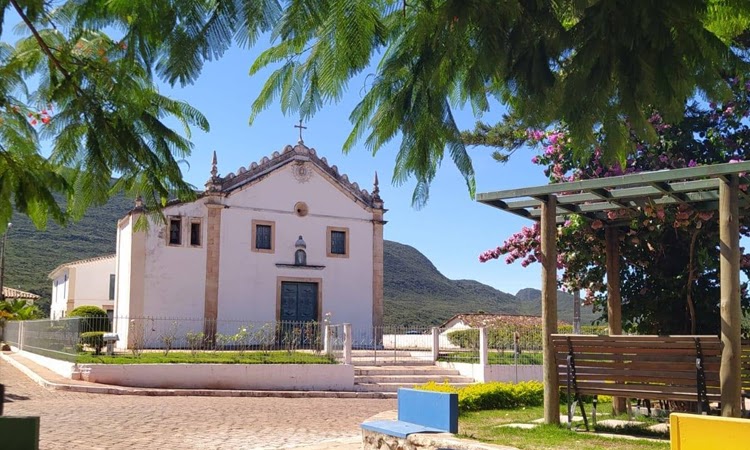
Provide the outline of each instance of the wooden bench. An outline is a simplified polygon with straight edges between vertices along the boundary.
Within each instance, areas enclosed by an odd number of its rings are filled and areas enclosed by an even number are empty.
[[[673,413],[670,417],[670,434],[671,450],[708,450],[712,449],[723,450],[734,450],[747,449],[750,441],[750,422],[744,419]]]
[[[365,422],[360,425],[362,429],[405,439],[409,434],[418,433],[458,433],[458,398],[457,394],[401,388],[398,391],[398,420],[386,420]]]
[[[586,427],[588,423],[581,400],[584,395],[601,395],[650,400],[696,402],[698,412],[708,413],[710,402],[720,401],[719,372],[721,353],[721,343],[718,336],[628,336],[551,335],[555,352],[560,386],[567,387],[569,417],[575,409],[576,403],[580,405]]]

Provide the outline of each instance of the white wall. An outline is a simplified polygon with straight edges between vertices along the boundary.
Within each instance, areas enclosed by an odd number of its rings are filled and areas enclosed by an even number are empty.
[[[430,334],[400,334],[396,335],[392,334],[383,334],[383,347],[386,349],[391,349],[395,348],[400,349],[431,349],[433,344],[432,335]],[[461,347],[451,344],[447,335],[443,333],[439,335],[439,349],[457,349]]]
[[[121,349],[127,347],[128,337],[128,322],[126,318],[130,315],[130,293],[131,271],[130,260],[131,262],[133,224],[130,216],[125,217],[118,225],[117,241],[116,246],[116,285],[115,306],[114,315],[116,319],[113,324],[113,331],[117,333],[120,340],[116,343],[117,347]]]
[[[75,265],[69,270],[75,270],[76,281],[75,284],[75,292],[69,294],[74,300],[74,307],[86,305],[97,306],[109,311],[114,308],[114,300],[109,300],[110,275],[115,273],[115,257]]]
[[[353,201],[327,180],[322,172],[316,170],[308,182],[300,183],[293,176],[290,164],[263,180],[229,196],[226,200],[227,209],[222,211],[222,245],[220,259],[219,318],[252,318],[262,321],[271,321],[276,319],[277,277],[322,278],[322,315],[330,311],[334,323],[352,323],[354,328],[370,328],[372,324],[372,232],[372,214]],[[251,252],[252,243],[251,223],[253,219],[275,222],[274,253]],[[330,257],[326,256],[327,230],[328,226],[349,228],[349,258]],[[321,270],[276,267],[277,263],[293,264],[294,260],[295,243],[300,235],[305,239],[308,265],[326,266]],[[293,206],[298,202],[306,202],[310,212],[304,217],[296,216]]]
[[[324,390],[351,391],[354,387],[354,369],[353,365],[329,364],[142,364],[117,365],[98,364],[79,365],[83,380],[106,384],[150,388],[193,389],[236,389],[259,390]]]
[[[67,309],[68,279],[68,270],[64,269],[52,282],[52,289],[50,309],[50,317],[53,319],[58,319],[64,317]]]
[[[478,382],[488,382],[493,381],[510,382],[539,381],[543,380],[543,365],[491,365],[483,366],[479,364],[464,363],[446,362],[439,361],[436,364],[440,367],[458,370],[461,375],[473,378]]]
[[[151,222],[145,241],[146,254],[145,259],[144,300],[143,316],[150,316],[172,318],[204,318],[206,255],[206,221],[207,209],[201,200],[196,202],[176,205],[164,209],[164,217],[177,216],[182,217],[182,246],[167,245],[168,225]],[[191,247],[189,240],[189,225],[191,218],[201,219],[201,247]]]

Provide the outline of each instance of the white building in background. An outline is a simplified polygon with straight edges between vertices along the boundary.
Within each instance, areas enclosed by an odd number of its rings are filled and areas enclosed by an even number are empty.
[[[114,309],[115,289],[115,255],[107,255],[61,264],[47,276],[52,280],[52,290],[50,310],[50,318],[55,319],[66,317],[74,308],[85,305],[98,306],[105,310],[111,315]]]
[[[222,177],[218,175],[216,153],[206,190],[195,201],[170,203],[164,210],[165,223],[150,222],[146,230],[134,225],[144,213],[139,205],[118,222],[116,263],[115,314],[115,331],[119,334],[121,347],[134,340],[132,318],[196,319],[192,322],[180,321],[180,334],[190,331],[202,331],[208,335],[218,332],[232,334],[245,321],[261,322],[292,321],[301,322],[322,321],[324,314],[330,313],[335,323],[351,323],[354,328],[370,333],[373,327],[383,325],[383,202],[380,197],[376,178],[372,194],[360,187],[301,142]]]

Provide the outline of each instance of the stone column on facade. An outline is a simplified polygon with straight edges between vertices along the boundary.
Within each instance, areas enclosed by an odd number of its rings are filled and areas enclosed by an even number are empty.
[[[205,288],[204,307],[204,334],[206,343],[213,345],[215,343],[218,314],[218,299],[220,260],[221,213],[223,209],[223,204],[213,202],[211,198],[206,204],[208,212],[207,219],[206,260]]]
[[[220,270],[221,213],[224,208],[222,201],[222,178],[218,175],[217,158],[216,150],[212,156],[210,176],[205,185],[205,204],[207,208],[206,235],[206,261],[204,307],[204,340],[206,344],[211,346],[215,344],[218,314],[218,297]]]

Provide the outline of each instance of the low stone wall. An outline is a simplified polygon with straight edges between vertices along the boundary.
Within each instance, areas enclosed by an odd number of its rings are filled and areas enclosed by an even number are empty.
[[[148,388],[193,389],[288,390],[309,390],[352,391],[354,387],[354,367],[350,365],[328,364],[135,364],[119,365],[97,364],[79,364],[78,368],[84,381],[115,385]]]
[[[463,376],[474,378],[478,382],[500,381],[505,382],[543,381],[543,366],[539,365],[491,365],[483,366],[479,364],[448,362],[437,362],[437,365],[441,367],[455,369]]]
[[[17,348],[13,347],[11,348],[27,359],[32,361],[66,378],[75,378],[77,373],[76,363],[56,359],[44,356],[31,352],[18,350]]]
[[[514,447],[492,445],[466,439],[460,439],[449,433],[422,433],[412,434],[404,438],[399,438],[368,430],[362,430],[362,446],[363,450],[443,450],[447,449],[456,450],[519,450]]]

